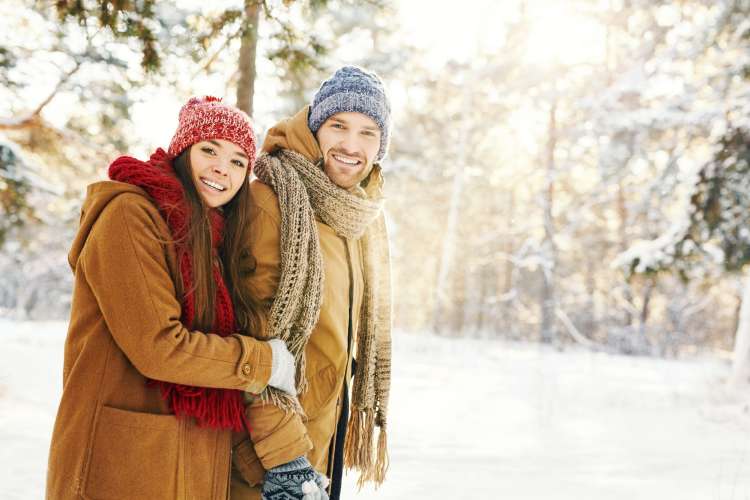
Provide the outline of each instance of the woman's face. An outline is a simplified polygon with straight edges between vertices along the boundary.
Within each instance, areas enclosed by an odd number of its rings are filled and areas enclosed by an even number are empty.
[[[206,205],[212,208],[220,207],[231,201],[242,185],[246,180],[247,170],[249,166],[249,159],[240,147],[231,142],[220,139],[213,139],[194,143],[189,151],[193,182]]]

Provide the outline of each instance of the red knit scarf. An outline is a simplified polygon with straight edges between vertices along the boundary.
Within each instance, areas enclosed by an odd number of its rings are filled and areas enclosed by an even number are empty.
[[[164,150],[159,148],[151,156],[147,163],[128,156],[119,157],[109,166],[109,177],[113,180],[129,183],[144,189],[155,202],[169,227],[176,249],[185,292],[181,298],[182,309],[181,322],[192,331],[195,312],[194,304],[191,254],[185,240],[190,219],[190,208],[185,197],[184,189],[174,171],[172,163]],[[162,396],[168,403],[172,411],[177,417],[190,416],[195,418],[199,426],[231,429],[241,431],[246,424],[242,391],[236,390],[195,387],[161,381],[149,381],[150,385],[158,386]],[[216,284],[215,317],[212,333],[225,337],[237,332],[232,301],[219,268],[215,265],[213,275]],[[224,218],[219,210],[210,210],[213,253],[217,253],[222,242]]]

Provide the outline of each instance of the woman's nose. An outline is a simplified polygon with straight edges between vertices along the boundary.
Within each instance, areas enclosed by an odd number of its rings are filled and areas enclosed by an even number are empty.
[[[215,164],[212,166],[212,170],[217,174],[224,175],[226,175],[228,171],[228,167],[229,166],[225,165],[225,162],[221,160],[217,160]]]

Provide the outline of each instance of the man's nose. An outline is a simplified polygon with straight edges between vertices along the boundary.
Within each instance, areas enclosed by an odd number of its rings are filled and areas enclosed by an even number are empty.
[[[349,155],[356,156],[359,149],[357,142],[357,138],[355,134],[347,134],[343,139],[340,145],[342,152]]]

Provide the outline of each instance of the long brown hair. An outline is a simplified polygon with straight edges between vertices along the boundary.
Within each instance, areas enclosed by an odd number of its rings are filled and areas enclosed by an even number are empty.
[[[265,320],[262,306],[250,289],[243,285],[242,274],[243,264],[252,258],[247,247],[251,201],[249,183],[246,176],[235,196],[221,208],[224,214],[223,240],[219,250],[219,265],[233,303],[235,317],[241,333],[257,337],[262,336]],[[211,229],[209,215],[210,208],[204,203],[194,184],[190,159],[191,146],[174,159],[174,169],[185,191],[187,201],[190,208],[190,218],[186,244],[191,254],[193,287],[190,291],[183,289],[183,293],[193,293],[195,306],[194,327],[210,332],[213,326],[215,314],[216,285],[213,278],[212,268],[214,264],[211,241]]]

